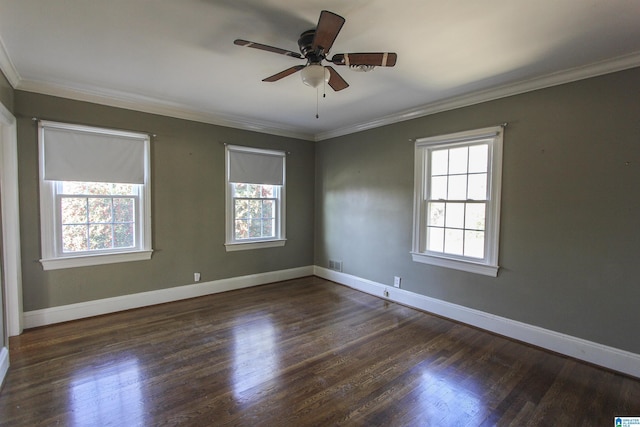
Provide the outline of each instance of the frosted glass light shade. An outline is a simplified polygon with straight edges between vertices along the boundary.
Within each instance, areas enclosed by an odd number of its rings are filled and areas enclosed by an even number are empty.
[[[317,64],[313,64],[305,67],[301,72],[301,77],[304,84],[315,88],[319,86],[323,81],[328,82],[330,77],[330,73],[324,66]]]

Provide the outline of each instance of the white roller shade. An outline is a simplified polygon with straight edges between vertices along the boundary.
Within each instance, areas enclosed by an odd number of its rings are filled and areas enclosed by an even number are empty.
[[[228,146],[228,166],[229,182],[236,183],[245,183],[275,185],[283,185],[284,181],[284,171],[285,153],[277,151],[253,149],[244,147]]]
[[[149,139],[146,134],[131,133],[98,128],[43,121],[40,126],[43,160],[44,180],[69,181],[107,182],[121,183],[144,184],[145,174],[145,154]]]

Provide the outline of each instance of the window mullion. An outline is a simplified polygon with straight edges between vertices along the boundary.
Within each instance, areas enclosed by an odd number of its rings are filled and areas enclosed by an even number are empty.
[[[466,220],[467,210],[467,201],[463,202],[463,222],[462,227],[463,225],[462,246],[462,254],[465,255],[467,247],[467,224]],[[469,200],[469,187],[470,181],[469,183],[470,171],[470,158],[471,152],[468,145],[466,148],[467,155],[466,164],[466,182],[465,195],[467,200]]]
[[[91,250],[90,245],[90,221],[89,214],[90,216],[89,205],[89,197],[85,197],[85,207],[86,213],[85,217],[86,221],[86,245],[87,251]]]
[[[111,248],[113,249],[115,246],[115,220],[114,203],[114,199],[113,195],[110,199],[110,216],[111,220],[110,224],[111,236]]]
[[[264,207],[265,199],[260,200],[260,236],[263,237],[265,233],[264,227],[265,217]]]

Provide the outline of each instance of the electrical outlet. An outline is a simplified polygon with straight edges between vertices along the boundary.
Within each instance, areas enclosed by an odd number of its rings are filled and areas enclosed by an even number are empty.
[[[401,277],[397,276],[395,276],[394,279],[394,287],[399,288],[401,287]]]
[[[201,274],[199,272],[195,272],[194,275],[194,280],[195,282],[199,282],[201,279]]]

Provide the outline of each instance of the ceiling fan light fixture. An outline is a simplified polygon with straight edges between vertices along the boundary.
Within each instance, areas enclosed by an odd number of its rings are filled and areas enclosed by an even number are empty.
[[[303,68],[301,72],[301,78],[304,84],[311,87],[316,88],[324,82],[328,82],[330,77],[329,70],[323,66],[319,64],[311,64]]]

